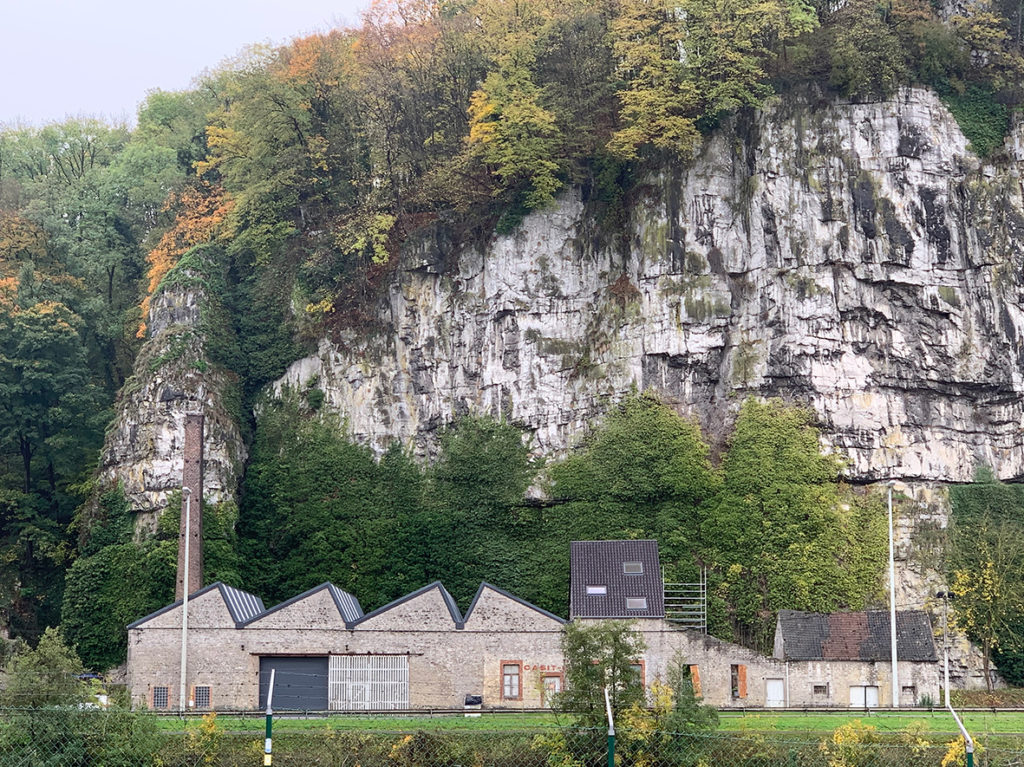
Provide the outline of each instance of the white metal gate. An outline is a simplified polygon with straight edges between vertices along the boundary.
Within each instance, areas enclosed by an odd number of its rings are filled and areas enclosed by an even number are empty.
[[[409,709],[409,673],[407,656],[363,655],[332,655],[329,659],[329,709],[338,711],[359,710]]]

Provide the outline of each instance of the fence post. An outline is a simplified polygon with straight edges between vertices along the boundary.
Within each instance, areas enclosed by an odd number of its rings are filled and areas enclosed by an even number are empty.
[[[264,767],[271,767],[272,763],[272,721],[273,717],[272,708],[272,697],[274,686],[274,682],[276,669],[272,668],[268,687],[266,711],[265,734]]]
[[[607,686],[604,686],[604,692],[608,722],[607,753],[607,767],[615,767],[615,733],[613,717],[608,690]]]

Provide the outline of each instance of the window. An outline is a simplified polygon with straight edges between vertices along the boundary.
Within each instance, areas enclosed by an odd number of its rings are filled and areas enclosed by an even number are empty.
[[[502,700],[521,700],[521,662],[502,662]]]
[[[562,691],[562,674],[550,674],[541,676],[542,687],[541,691],[542,697],[542,705],[546,707],[550,707],[556,695]]]
[[[623,574],[643,574],[643,563],[638,561],[623,562]]]
[[[207,709],[211,708],[211,687],[203,685],[205,686],[195,686],[193,693],[193,697],[194,707],[200,709]]]
[[[607,587],[603,585],[588,585],[586,588],[586,594],[589,596],[605,596],[607,593]]]
[[[645,687],[645,662],[641,659],[630,664],[629,668],[635,678],[639,683],[641,687]]]
[[[694,695],[701,698],[701,683],[699,671],[699,667],[696,665],[689,665],[690,678],[693,689]]]
[[[916,685],[912,685],[908,686],[902,686],[901,690],[902,692],[902,697],[908,699],[916,705],[917,701],[917,696]]]
[[[741,699],[747,697],[747,666],[740,664],[733,664],[731,667],[731,694],[733,699]]]
[[[169,688],[164,686],[153,687],[153,708],[156,710],[165,710],[169,708]]]
[[[646,597],[626,598],[626,606],[627,610],[640,610],[647,609],[647,601]]]
[[[828,694],[828,684],[814,684],[813,687],[813,694],[827,696]]]

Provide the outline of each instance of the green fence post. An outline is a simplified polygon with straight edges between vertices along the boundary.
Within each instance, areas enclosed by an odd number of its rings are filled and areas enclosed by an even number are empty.
[[[268,687],[265,728],[265,740],[264,759],[263,763],[264,767],[271,767],[272,763],[272,696],[276,669],[271,669],[271,675]]]
[[[607,754],[607,767],[615,767],[615,735],[614,722],[607,685],[604,688],[604,693],[608,723]]]

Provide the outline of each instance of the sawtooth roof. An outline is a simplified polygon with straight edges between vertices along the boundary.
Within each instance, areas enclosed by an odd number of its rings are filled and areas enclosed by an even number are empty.
[[[249,623],[308,598],[324,590],[328,592],[346,626],[349,627],[363,616],[363,611],[356,597],[329,582],[325,582],[276,605],[272,608],[250,618],[245,623]]]
[[[221,582],[215,582],[189,595],[190,601],[216,589],[220,594],[232,618],[238,627],[265,612],[265,607],[262,599],[248,592],[227,585]],[[162,614],[181,606],[183,600],[178,600],[128,625],[128,629],[135,628]]]

